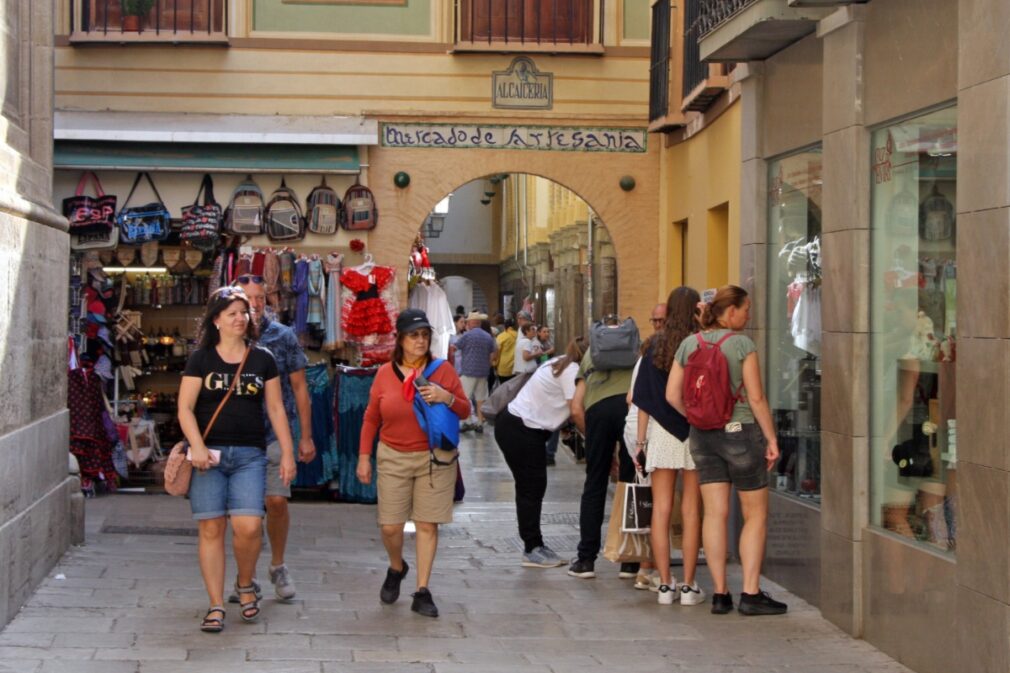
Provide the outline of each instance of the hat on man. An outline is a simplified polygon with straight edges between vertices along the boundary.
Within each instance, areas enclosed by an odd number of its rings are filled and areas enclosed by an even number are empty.
[[[424,328],[432,329],[424,310],[413,308],[409,308],[400,313],[396,321],[396,332],[400,334],[409,333]]]
[[[526,320],[532,323],[533,319],[529,311],[522,310],[517,313],[517,320]]]
[[[467,317],[467,321],[480,321],[487,320],[488,318],[487,314],[481,313],[477,311],[471,311]]]

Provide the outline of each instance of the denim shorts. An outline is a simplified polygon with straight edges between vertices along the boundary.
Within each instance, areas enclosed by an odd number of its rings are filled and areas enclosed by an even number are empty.
[[[730,483],[740,491],[757,490],[769,486],[769,476],[765,455],[766,443],[759,426],[755,423],[743,424],[740,432],[729,433],[722,429],[708,430],[691,429],[689,445],[700,484],[715,483]]]
[[[193,470],[189,494],[193,519],[200,520],[218,518],[228,515],[265,516],[264,503],[266,484],[267,456],[263,449],[250,446],[210,446],[221,451],[221,462],[205,471]]]

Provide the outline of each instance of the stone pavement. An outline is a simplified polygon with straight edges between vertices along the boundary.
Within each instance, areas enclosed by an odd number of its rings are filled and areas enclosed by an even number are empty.
[[[511,477],[489,432],[466,440],[462,461],[467,489],[466,501],[457,506],[454,523],[443,527],[431,588],[442,616],[434,621],[409,611],[414,574],[408,576],[399,603],[386,607],[377,600],[386,565],[370,505],[294,502],[288,561],[300,594],[291,605],[265,599],[263,615],[257,625],[242,624],[233,605],[223,634],[203,634],[196,629],[207,603],[197,565],[195,531],[186,500],[160,495],[119,495],[87,501],[87,545],[71,550],[0,637],[0,671],[16,673],[169,673],[199,671],[258,673],[587,673],[612,671],[719,673],[769,672],[896,673],[909,671],[865,642],[851,638],[821,618],[817,610],[768,581],[764,587],[791,606],[787,616],[755,618],[711,615],[707,607],[658,606],[655,593],[634,590],[629,580],[618,580],[616,566],[600,558],[595,580],[568,578],[565,569],[525,569],[519,566],[521,546],[516,533]],[[583,471],[563,449],[551,474],[545,506],[547,544],[570,557],[578,540],[577,514]],[[258,577],[265,579],[269,553],[263,552]],[[703,568],[700,583],[711,591]]]

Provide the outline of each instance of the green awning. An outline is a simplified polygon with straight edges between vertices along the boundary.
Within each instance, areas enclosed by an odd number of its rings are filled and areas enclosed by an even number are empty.
[[[177,171],[223,173],[304,173],[357,174],[360,170],[358,151],[354,146],[301,145],[283,144],[173,143],[159,143],[57,140],[55,144],[54,168],[67,169]]]

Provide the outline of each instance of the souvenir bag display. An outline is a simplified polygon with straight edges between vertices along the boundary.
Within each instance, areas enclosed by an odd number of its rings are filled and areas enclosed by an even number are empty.
[[[149,173],[141,170],[137,175],[125,202],[117,217],[120,234],[120,242],[127,245],[139,245],[151,241],[164,241],[170,233],[170,223],[171,217]],[[142,178],[147,180],[157,200],[142,206],[130,207],[129,203]]]
[[[63,199],[63,214],[68,218],[70,233],[75,236],[83,236],[93,234],[111,236],[111,232],[115,227],[115,219],[117,196],[105,194],[97,177],[93,172],[87,171],[81,175],[74,195]],[[93,185],[96,196],[92,197],[84,194],[85,189],[89,181]]]
[[[185,207],[182,214],[182,226],[180,232],[180,239],[188,243],[195,248],[201,250],[213,250],[219,238],[222,216],[222,207],[214,200],[212,176],[205,173],[193,204]],[[203,204],[199,202],[203,195]]]
[[[370,189],[356,182],[346,191],[344,196],[341,222],[344,229],[350,231],[372,230],[377,224],[378,218],[378,212],[373,195]]]
[[[71,250],[81,251],[88,250],[111,250],[117,247],[119,239],[119,232],[117,227],[113,226],[107,230],[99,233],[93,233],[71,234],[70,243]]]
[[[311,233],[330,235],[336,233],[337,226],[341,213],[341,201],[334,190],[326,184],[325,177],[323,177],[322,183],[314,188],[309,194],[307,200],[306,216],[308,229]]]
[[[287,187],[283,177],[281,184],[273,193],[266,207],[264,218],[268,237],[274,241],[282,241],[299,240],[305,237],[305,223],[297,197],[293,191]]]
[[[225,228],[229,233],[237,235],[258,235],[263,233],[264,200],[262,191],[253,180],[251,175],[247,175],[245,180],[234,189],[224,216]]]
[[[183,496],[188,494],[192,473],[192,464],[187,458],[189,450],[189,443],[184,440],[174,445],[165,464],[164,475],[164,486],[167,493],[174,496]],[[238,367],[224,398],[220,402],[203,433],[203,437],[205,441],[219,415],[234,391],[252,347],[249,346],[246,351]]]

